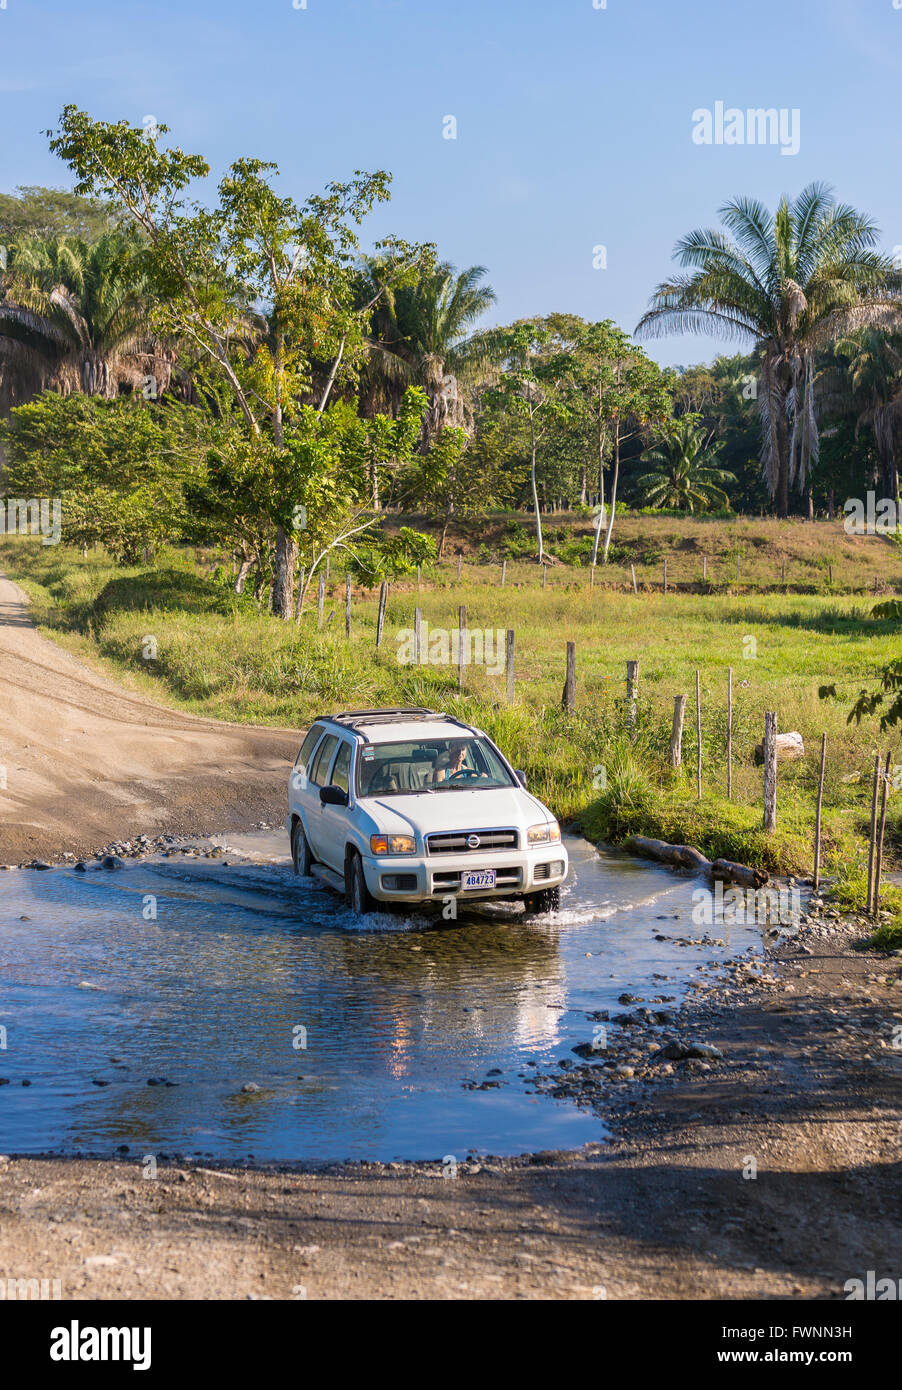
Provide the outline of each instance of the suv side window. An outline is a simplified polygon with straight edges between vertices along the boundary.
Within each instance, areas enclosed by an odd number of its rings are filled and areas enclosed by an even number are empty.
[[[315,723],[309,731],[305,738],[295,761],[294,769],[295,775],[294,784],[298,786],[298,778],[305,775],[314,749],[323,731],[323,726]]]
[[[331,759],[338,741],[337,736],[329,735],[323,739],[309,768],[308,775],[308,780],[311,785],[318,787],[324,785],[326,776]]]
[[[331,782],[346,792],[349,792],[349,776],[351,752],[351,745],[343,740],[339,749],[332,772]]]

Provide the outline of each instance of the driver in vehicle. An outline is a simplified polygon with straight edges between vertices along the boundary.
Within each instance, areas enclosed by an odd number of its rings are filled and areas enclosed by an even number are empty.
[[[465,768],[467,756],[467,742],[462,740],[450,741],[447,755],[441,760],[437,769],[435,778],[436,782],[441,782],[449,779],[462,772]]]

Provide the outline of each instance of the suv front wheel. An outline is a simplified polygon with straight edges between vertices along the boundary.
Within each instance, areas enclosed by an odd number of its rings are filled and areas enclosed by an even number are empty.
[[[345,861],[345,889],[347,906],[358,916],[377,911],[380,905],[369,891],[366,882],[361,858],[357,850],[348,850]]]
[[[295,874],[306,877],[310,877],[313,858],[301,821],[297,819],[292,827],[291,842],[292,859]]]
[[[534,893],[525,895],[524,900],[525,911],[529,914],[539,914],[557,911],[560,905],[560,887],[554,887]]]

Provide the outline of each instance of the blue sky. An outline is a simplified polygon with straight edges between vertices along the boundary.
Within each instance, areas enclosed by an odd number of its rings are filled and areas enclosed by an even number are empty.
[[[158,120],[172,127],[171,140],[208,158],[216,176],[239,154],[275,159],[285,188],[299,198],[358,169],[386,168],[394,174],[392,202],[366,223],[367,240],[388,232],[437,243],[441,255],[460,267],[484,263],[498,296],[495,322],[559,310],[634,326],[655,284],[670,272],[672,244],[687,229],[716,223],[717,208],[729,196],[746,192],[770,204],[819,178],[878,221],[886,251],[902,243],[902,184],[898,175],[902,124],[902,10],[891,0],[760,0],[754,5],[718,0],[611,0],[596,10],[592,0],[310,0],[296,10],[291,0],[164,0],[151,6],[126,0],[6,0],[0,11],[0,190],[25,182],[69,186],[68,171],[49,154],[44,134],[67,101],[105,119]],[[700,146],[693,141],[693,112],[721,101],[731,107],[798,108],[801,149],[792,157],[771,145]],[[673,337],[647,345],[662,364],[708,360],[719,345],[707,339]],[[593,269],[595,246],[606,247],[607,269]],[[443,120],[453,114],[458,138],[443,139]]]

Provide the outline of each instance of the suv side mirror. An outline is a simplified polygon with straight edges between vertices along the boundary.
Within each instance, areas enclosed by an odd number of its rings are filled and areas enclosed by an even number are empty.
[[[330,784],[321,788],[319,794],[321,803],[326,805],[347,806],[349,802],[348,792],[334,784]]]
[[[520,785],[525,789],[527,785],[527,780],[525,771],[521,769],[518,769],[515,774]]]

